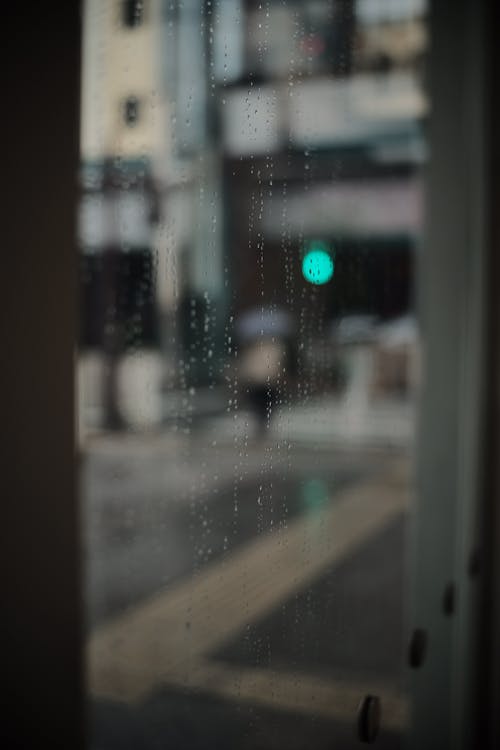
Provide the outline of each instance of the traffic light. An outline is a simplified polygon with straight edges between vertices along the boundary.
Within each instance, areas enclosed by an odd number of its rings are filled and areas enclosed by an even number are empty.
[[[305,250],[302,261],[302,272],[306,281],[315,285],[322,285],[328,283],[332,278],[334,274],[335,266],[334,254],[324,242],[320,241],[311,241]]]

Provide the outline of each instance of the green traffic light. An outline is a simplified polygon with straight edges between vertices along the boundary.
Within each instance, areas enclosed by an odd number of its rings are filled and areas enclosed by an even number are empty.
[[[312,244],[303,257],[302,266],[302,272],[305,279],[309,282],[316,285],[322,285],[330,281],[334,273],[334,260],[324,243],[317,242]]]

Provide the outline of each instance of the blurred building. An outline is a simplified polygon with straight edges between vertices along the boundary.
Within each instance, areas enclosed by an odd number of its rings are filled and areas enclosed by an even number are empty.
[[[262,4],[246,0],[223,3],[225,18],[214,38],[214,57],[225,61],[224,67],[215,65],[218,96],[217,111],[224,165],[227,263],[230,268],[234,313],[262,303],[292,310],[300,324],[299,347],[317,372],[331,370],[328,336],[333,320],[351,315],[372,315],[382,322],[406,315],[412,310],[414,261],[422,219],[422,186],[419,171],[425,156],[423,128],[427,110],[422,63],[426,47],[425,4],[420,0],[359,0],[296,2]],[[301,259],[311,244],[319,241],[335,258],[335,275],[330,283],[312,288],[302,276]],[[226,49],[227,37],[232,39],[231,50]]]
[[[412,314],[415,253],[422,220],[421,164],[425,159],[423,128],[427,111],[422,62],[427,43],[424,0],[318,0],[257,3],[253,0],[173,0],[86,0],[84,16],[82,115],[82,197],[80,229],[83,283],[82,346],[89,352],[106,354],[112,377],[99,379],[111,393],[121,390],[113,382],[122,360],[140,350],[143,356],[132,378],[136,384],[154,370],[149,393],[222,383],[234,348],[230,324],[247,310],[260,306],[284,308],[294,316],[298,331],[296,345],[312,390],[323,387],[338,367],[332,324],[347,316],[369,315],[381,323]],[[325,286],[313,286],[302,276],[302,258],[315,241],[327,248],[335,262],[335,277]],[[384,373],[405,370],[405,354],[397,353],[403,364],[387,365],[397,355],[381,353],[375,392],[384,392]],[[144,410],[161,416],[161,395]],[[406,376],[390,374],[386,382],[407,382]]]
[[[160,1],[156,0],[87,0],[84,4],[84,16],[82,88],[81,152],[84,163],[99,164],[111,156],[129,162],[143,161],[153,170],[160,164],[165,148],[164,123],[161,116],[163,99],[159,84]]]
[[[122,365],[135,351],[157,349],[159,340],[158,230],[163,200],[162,176],[165,163],[165,96],[160,84],[161,1],[157,0],[86,0],[83,7],[82,111],[81,124],[81,177],[82,195],[80,209],[81,283],[81,335],[83,391],[87,396],[87,416],[93,403],[96,421],[118,426],[125,419],[119,412],[120,391],[131,377],[131,368]]]

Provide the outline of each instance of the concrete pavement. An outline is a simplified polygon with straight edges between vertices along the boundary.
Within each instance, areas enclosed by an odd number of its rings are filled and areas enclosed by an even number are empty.
[[[89,687],[93,702],[95,748],[119,749],[128,745],[118,726],[132,725],[139,738],[135,747],[209,748],[222,746],[232,736],[233,747],[280,747],[294,725],[298,729],[289,746],[306,749],[313,730],[316,748],[330,748],[332,739],[343,738],[340,747],[351,747],[357,704],[366,690],[383,696],[386,719],[381,747],[394,747],[407,719],[400,667],[402,647],[402,580],[403,550],[401,521],[408,501],[408,465],[404,453],[378,449],[334,449],[326,442],[310,444],[267,438],[262,442],[219,429],[215,438],[208,424],[198,430],[97,437],[88,444],[85,473],[89,620]],[[202,735],[186,725],[173,741],[171,732],[187,711],[195,711]],[[227,732],[219,733],[214,715],[227,723]],[[159,717],[170,716],[168,727]]]

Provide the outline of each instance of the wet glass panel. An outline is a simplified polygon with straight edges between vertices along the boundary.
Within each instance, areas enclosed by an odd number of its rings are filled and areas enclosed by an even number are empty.
[[[426,8],[423,0],[150,0],[147,4],[86,0],[84,7],[81,146],[79,407],[86,583],[89,744],[90,748],[197,748],[320,750],[357,747],[367,726],[358,710],[368,696],[376,696],[382,709],[378,747],[401,747],[410,724],[405,660],[408,539],[416,401],[419,377],[419,336],[415,310],[415,270],[422,227],[424,127],[428,106],[423,80],[427,41]]]

